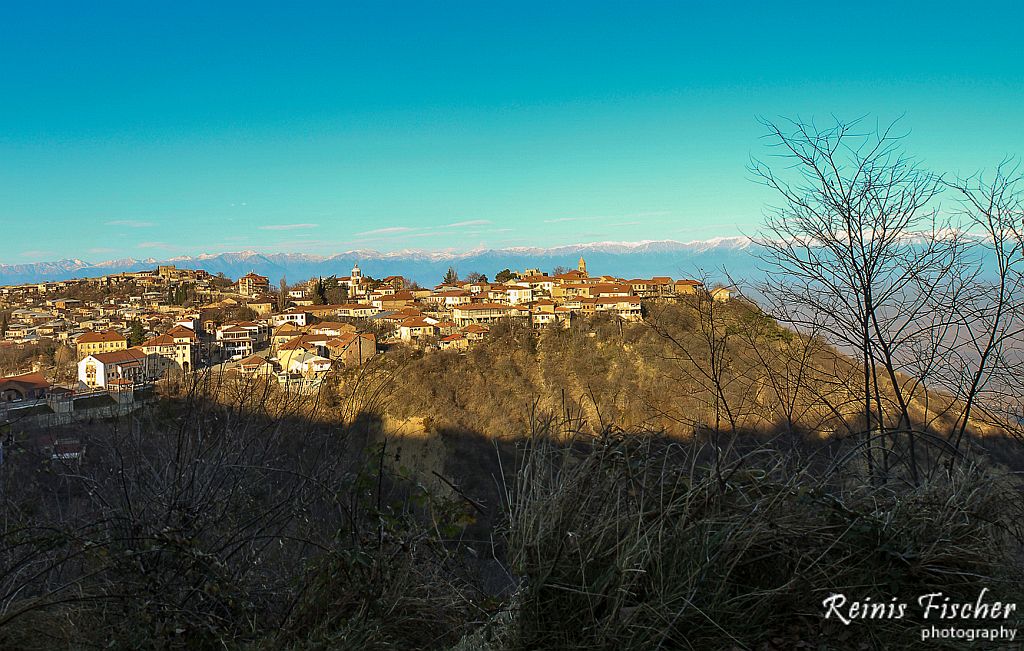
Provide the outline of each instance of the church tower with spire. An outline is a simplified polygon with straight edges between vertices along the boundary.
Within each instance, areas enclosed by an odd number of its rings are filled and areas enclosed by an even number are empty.
[[[579,260],[577,270],[584,276],[588,276],[587,271],[586,264],[584,258],[581,256]]]

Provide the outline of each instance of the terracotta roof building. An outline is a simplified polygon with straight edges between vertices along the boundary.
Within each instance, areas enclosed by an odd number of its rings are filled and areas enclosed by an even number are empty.
[[[100,332],[88,331],[80,335],[76,341],[77,353],[78,358],[81,359],[89,355],[127,349],[127,339],[119,333],[113,330],[107,330]]]
[[[0,402],[7,402],[38,399],[45,398],[51,385],[40,372],[12,376],[0,377]]]

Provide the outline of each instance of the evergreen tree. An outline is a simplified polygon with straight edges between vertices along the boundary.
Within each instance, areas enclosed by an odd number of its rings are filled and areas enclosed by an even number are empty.
[[[312,299],[315,304],[321,305],[326,304],[326,290],[324,281],[322,277],[318,277],[316,285],[315,285]]]
[[[442,283],[446,285],[453,285],[457,284],[459,280],[456,270],[450,266],[444,277]]]
[[[136,346],[142,344],[145,339],[145,332],[140,321],[134,320],[131,325],[128,340],[129,346]]]
[[[515,274],[509,269],[505,268],[497,274],[495,278],[495,282],[499,283],[503,283],[509,280],[513,279]]]

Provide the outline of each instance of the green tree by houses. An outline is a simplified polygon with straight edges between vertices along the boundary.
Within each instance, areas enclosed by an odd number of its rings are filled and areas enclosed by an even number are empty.
[[[172,305],[184,305],[188,303],[190,299],[194,297],[195,294],[194,289],[191,285],[182,284],[178,284],[168,289],[168,303]]]
[[[322,305],[342,302],[347,299],[347,290],[339,284],[337,277],[333,275],[328,277],[318,277],[317,281],[314,287],[312,299],[315,305]]]
[[[137,346],[141,344],[145,341],[145,331],[140,321],[134,320],[131,324],[128,339],[129,346]]]
[[[446,285],[454,285],[458,283],[459,279],[458,275],[456,271],[453,267],[449,267],[449,268],[443,278],[442,283]]]
[[[507,268],[505,268],[497,273],[495,277],[495,282],[499,283],[503,283],[508,281],[514,278],[515,276],[514,272]]]

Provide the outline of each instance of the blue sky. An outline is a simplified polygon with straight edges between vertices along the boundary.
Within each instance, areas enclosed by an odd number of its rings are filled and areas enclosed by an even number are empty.
[[[968,173],[1024,151],[1024,46],[1020,45],[1021,3],[772,3],[596,2],[142,3],[138,2],[6,3],[0,13],[0,263],[68,258],[156,257],[249,249],[327,254],[357,248],[435,250],[651,239],[693,240],[755,231],[770,195],[745,170],[750,154],[765,154],[757,116],[904,118],[908,149],[935,171]]]

